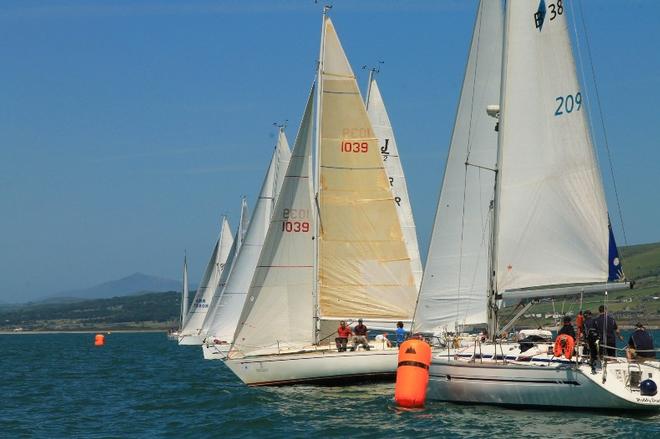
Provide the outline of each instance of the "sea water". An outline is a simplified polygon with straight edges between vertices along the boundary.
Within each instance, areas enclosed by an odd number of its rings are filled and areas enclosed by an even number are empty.
[[[153,438],[259,437],[264,438],[328,437],[373,438],[411,437],[494,438],[502,437],[563,438],[587,437],[660,438],[660,415],[568,410],[511,409],[494,406],[430,402],[421,410],[400,410],[393,403],[394,384],[381,384],[341,387],[301,386],[270,388],[247,388],[220,361],[204,361],[199,347],[181,347],[161,333],[114,333],[106,336],[105,347],[93,347],[94,334],[56,334],[0,335],[0,438]],[[660,333],[656,331],[653,337],[660,342]]]

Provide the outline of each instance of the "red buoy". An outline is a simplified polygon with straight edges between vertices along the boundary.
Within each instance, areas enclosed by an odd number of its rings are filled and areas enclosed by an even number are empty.
[[[102,334],[96,334],[95,339],[94,345],[97,346],[103,346],[105,342],[105,336]]]
[[[418,339],[409,339],[400,346],[398,358],[398,364],[395,391],[395,401],[398,406],[410,408],[423,407],[425,402],[426,396],[427,386],[429,379],[429,367],[431,360],[431,347],[425,341]]]

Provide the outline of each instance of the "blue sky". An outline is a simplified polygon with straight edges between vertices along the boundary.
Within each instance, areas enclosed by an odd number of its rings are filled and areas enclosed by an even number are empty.
[[[276,138],[273,122],[289,119],[288,137],[292,143],[314,73],[319,43],[321,5],[310,0],[142,1],[3,1],[0,5],[0,220],[0,301],[17,302],[117,278],[137,271],[179,279],[183,250],[188,251],[192,280],[200,276],[218,232],[220,215],[228,213],[235,227],[241,194],[247,195],[252,206]],[[415,212],[421,248],[426,252],[476,8],[476,0],[335,1],[332,16],[350,60],[364,87],[367,75],[359,67],[384,61],[379,81],[395,129]],[[660,2],[649,0],[582,0],[629,244],[660,241],[659,144],[657,133],[660,97],[660,25]],[[596,130],[603,174],[619,242],[624,244],[600,130]]]

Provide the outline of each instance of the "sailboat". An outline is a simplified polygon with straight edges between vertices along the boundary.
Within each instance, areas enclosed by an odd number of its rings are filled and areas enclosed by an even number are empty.
[[[254,386],[328,382],[346,383],[356,380],[392,378],[397,364],[397,349],[389,347],[385,340],[370,343],[370,349],[358,349],[353,352],[338,352],[334,340],[339,321],[361,318],[392,329],[397,320],[411,320],[417,295],[411,264],[392,193],[378,145],[353,73],[325,7],[323,17],[320,59],[317,78],[308,99],[281,194],[278,200],[228,357],[225,363],[244,383]],[[316,149],[316,162],[312,160],[312,149]]]
[[[219,284],[230,252],[233,245],[233,239],[229,223],[225,215],[222,217],[220,236],[216,242],[212,253],[198,287],[194,298],[187,315],[186,322],[179,334],[179,345],[201,345],[204,337],[200,333],[201,327],[208,311],[210,304]]]
[[[178,340],[180,334],[183,328],[187,322],[187,318],[189,305],[188,273],[187,266],[187,257],[188,256],[184,255],[183,274],[183,284],[181,301],[179,326],[178,330],[168,332],[168,339],[173,340]]]
[[[410,259],[416,289],[419,290],[423,271],[419,249],[416,228],[404,173],[392,125],[381,93],[375,77],[378,69],[370,69],[365,104],[375,137],[378,139],[381,155],[394,198],[401,227]]]
[[[279,128],[278,140],[257,201],[244,238],[240,244],[240,248],[236,253],[234,262],[225,283],[221,282],[221,291],[213,314],[207,314],[208,323],[204,336],[206,341],[202,346],[204,358],[209,359],[222,359],[226,355],[238,323],[241,310],[245,302],[248,291],[262,248],[275,203],[283,183],[285,174],[291,155],[283,126]]]
[[[547,406],[592,409],[660,409],[660,396],[643,392],[639,383],[653,378],[660,366],[658,362],[638,363],[615,357],[604,357],[601,365],[593,369],[579,348],[576,356],[553,355],[552,344],[540,342],[527,350],[502,338],[514,320],[500,327],[499,314],[501,303],[522,302],[518,317],[538,298],[607,292],[630,287],[630,283],[611,276],[610,264],[619,258],[610,251],[611,237],[603,188],[585,113],[586,100],[580,91],[566,20],[567,11],[559,1],[508,0],[505,16],[499,1],[484,0],[480,3],[427,263],[415,319],[415,331],[426,332],[455,331],[465,324],[487,323],[489,341],[475,340],[469,348],[436,347],[429,370],[428,398],[437,400],[524,406]],[[620,265],[613,273],[621,275]]]

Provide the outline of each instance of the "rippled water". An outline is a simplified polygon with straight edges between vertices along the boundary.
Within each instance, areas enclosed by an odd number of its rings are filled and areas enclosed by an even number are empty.
[[[340,387],[303,386],[274,388],[246,388],[218,361],[203,361],[200,348],[178,346],[160,333],[116,334],[106,336],[106,346],[94,348],[91,334],[0,335],[0,437],[86,438],[169,437],[304,437],[309,436],[367,438],[374,437],[523,437],[546,438],[577,437],[660,437],[660,415],[637,415],[610,413],[508,409],[499,407],[430,403],[422,410],[400,410],[393,405],[393,384]]]

